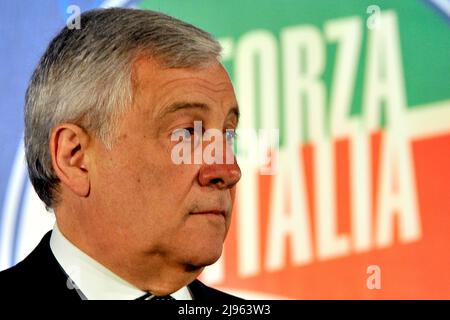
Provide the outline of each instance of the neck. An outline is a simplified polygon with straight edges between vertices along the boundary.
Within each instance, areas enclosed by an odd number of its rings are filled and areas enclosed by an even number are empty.
[[[186,264],[182,264],[170,260],[167,255],[156,252],[138,252],[128,247],[115,247],[103,239],[91,236],[102,233],[91,231],[92,226],[89,228],[82,227],[90,224],[81,223],[77,220],[66,219],[72,215],[66,214],[62,214],[60,210],[56,215],[58,228],[64,237],[80,250],[124,280],[138,288],[156,295],[167,295],[172,293],[187,285],[197,278],[204,268]]]

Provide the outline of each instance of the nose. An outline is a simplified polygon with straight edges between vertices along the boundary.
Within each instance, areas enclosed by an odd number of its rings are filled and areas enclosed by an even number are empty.
[[[224,189],[231,188],[237,184],[241,177],[241,172],[240,168],[235,159],[232,164],[203,164],[199,171],[199,184],[202,186],[208,186],[220,189]]]

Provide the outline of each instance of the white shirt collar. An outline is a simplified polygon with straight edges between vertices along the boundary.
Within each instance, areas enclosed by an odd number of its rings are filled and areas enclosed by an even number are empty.
[[[60,231],[56,223],[51,234],[50,245],[51,249],[56,259],[66,273],[72,280],[85,297],[90,300],[132,300],[142,296],[146,293],[121,278],[73,245]],[[177,300],[193,300],[189,290],[186,286],[170,295]]]

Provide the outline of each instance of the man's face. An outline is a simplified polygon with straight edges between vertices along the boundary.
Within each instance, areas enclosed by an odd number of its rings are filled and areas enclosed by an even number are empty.
[[[106,150],[100,142],[95,142],[94,153],[95,168],[92,172],[90,197],[96,212],[92,215],[90,223],[91,234],[96,235],[97,246],[109,257],[134,257],[129,261],[125,258],[123,264],[134,263],[133,259],[160,256],[168,264],[184,264],[188,266],[205,266],[217,260],[221,254],[223,242],[230,225],[232,207],[235,195],[235,186],[241,175],[238,164],[175,164],[172,158],[172,149],[179,142],[170,140],[174,130],[187,129],[192,132],[194,121],[202,121],[204,130],[215,128],[225,133],[225,129],[235,129],[237,125],[237,104],[232,85],[224,68],[218,63],[204,69],[163,69],[153,61],[142,59],[135,63],[134,73],[135,89],[133,105],[124,115],[118,131],[118,137],[111,151]],[[231,152],[231,147],[224,142],[224,148]],[[208,144],[203,141],[203,149]]]

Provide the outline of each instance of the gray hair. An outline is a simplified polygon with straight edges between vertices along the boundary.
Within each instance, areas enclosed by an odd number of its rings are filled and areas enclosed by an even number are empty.
[[[132,103],[134,86],[132,68],[135,59],[144,56],[152,57],[164,67],[171,68],[195,68],[205,66],[219,59],[221,49],[219,44],[210,34],[191,25],[161,13],[152,11],[120,8],[89,10],[80,16],[81,29],[71,29],[64,27],[50,43],[33,74],[26,93],[25,114],[25,152],[30,180],[38,195],[45,204],[47,209],[52,208],[57,204],[59,180],[52,166],[49,142],[52,129],[60,123],[68,122],[76,124],[97,136],[109,150],[113,145],[114,132],[120,117]]]

